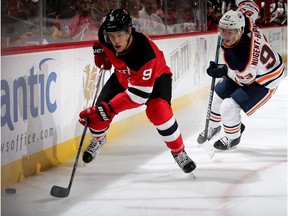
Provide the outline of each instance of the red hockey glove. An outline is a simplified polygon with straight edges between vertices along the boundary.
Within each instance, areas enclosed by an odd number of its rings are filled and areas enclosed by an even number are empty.
[[[210,60],[210,64],[206,71],[208,75],[214,78],[220,78],[224,76],[227,76],[227,72],[228,70],[226,65],[224,64],[216,64],[215,62],[211,61]]]
[[[87,126],[93,129],[98,129],[96,130],[102,129],[109,126],[110,122],[111,122],[115,115],[114,111],[112,109],[109,105],[109,103],[101,102],[100,105],[90,107],[80,112],[79,116],[80,118],[79,122],[83,125],[85,125],[86,120],[88,120],[88,124]]]
[[[110,70],[112,66],[111,62],[110,61],[106,55],[100,43],[99,42],[95,42],[93,47],[94,57],[94,61],[96,66],[100,68],[101,68],[103,64],[103,69],[108,70]]]

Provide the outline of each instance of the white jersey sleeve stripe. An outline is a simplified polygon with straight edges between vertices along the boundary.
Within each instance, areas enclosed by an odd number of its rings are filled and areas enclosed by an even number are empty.
[[[252,21],[254,24],[257,18],[258,18],[259,12],[260,10],[258,6],[255,2],[251,1],[243,1],[239,4],[238,5],[238,11],[240,11],[252,20]]]
[[[130,83],[128,83],[128,88],[131,88],[129,87],[137,89],[140,91],[144,91],[142,92],[149,93],[150,95],[151,91],[152,93],[153,87],[147,86],[141,86],[133,85]]]
[[[284,73],[284,64],[282,64],[280,68],[278,70],[271,72],[273,73],[265,74],[265,75],[258,78],[256,78],[256,82],[264,86],[265,86],[265,83],[267,83],[277,79],[278,78]]]
[[[133,102],[140,104],[145,104],[147,102],[148,98],[145,97],[145,98],[135,94],[128,89],[126,90],[127,94]]]
[[[128,89],[126,91],[128,95],[132,101],[139,104],[143,104],[146,103],[149,98],[151,93],[152,93],[153,87],[140,86],[134,85],[133,85],[129,83],[128,85]]]

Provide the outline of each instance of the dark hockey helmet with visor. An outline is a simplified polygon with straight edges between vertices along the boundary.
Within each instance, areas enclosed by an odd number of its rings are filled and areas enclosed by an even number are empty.
[[[106,18],[103,24],[103,27],[106,32],[110,32],[123,31],[128,30],[128,28],[132,26],[132,20],[130,16],[128,11],[125,9],[113,9],[115,10],[111,10],[106,17]]]

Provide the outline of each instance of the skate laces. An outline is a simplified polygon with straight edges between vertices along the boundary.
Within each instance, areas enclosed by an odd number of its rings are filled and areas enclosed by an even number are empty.
[[[98,141],[96,138],[92,138],[94,139],[90,140],[90,143],[86,151],[87,152],[91,153],[92,155],[96,152]]]
[[[186,164],[188,164],[186,163],[192,160],[188,157],[188,156],[185,151],[183,151],[177,155],[174,155],[174,157],[177,163],[182,167]]]
[[[90,143],[86,151],[87,152],[88,152],[93,155],[97,153],[102,147],[106,142],[106,134],[104,137],[99,140],[95,137],[94,136],[92,140],[90,140]]]
[[[225,136],[221,138],[220,139],[221,143],[225,146],[230,147],[230,145],[233,140],[231,140]]]

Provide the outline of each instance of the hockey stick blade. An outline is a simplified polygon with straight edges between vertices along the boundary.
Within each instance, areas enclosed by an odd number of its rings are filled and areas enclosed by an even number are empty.
[[[51,189],[50,194],[55,197],[64,198],[68,196],[70,192],[70,188],[65,188],[58,186],[54,185]]]
[[[70,192],[76,171],[78,164],[78,162],[82,147],[84,140],[85,135],[87,130],[88,121],[86,121],[83,131],[79,147],[78,148],[78,149],[74,164],[70,179],[69,184],[67,188],[59,187],[61,186],[56,186],[56,185],[51,188],[50,194],[55,197],[57,197],[64,198],[68,196]]]
[[[214,149],[210,144],[208,141],[205,141],[202,145],[204,149],[207,153],[210,159],[212,159],[213,158],[215,154],[215,150]]]
[[[77,152],[73,167],[68,187],[66,188],[54,185],[51,189],[50,191],[50,195],[55,197],[64,198],[68,196],[69,196],[72,185],[76,171],[78,164],[78,162],[81,151],[86,133],[88,126],[88,120],[87,120],[84,127],[82,134],[81,139]],[[102,80],[103,69],[101,68],[99,73],[97,77],[96,89],[95,94],[92,105],[93,105],[96,103],[96,99],[98,94],[101,78]]]

